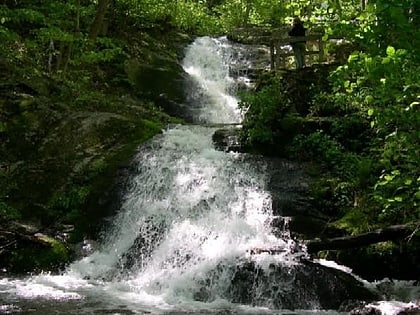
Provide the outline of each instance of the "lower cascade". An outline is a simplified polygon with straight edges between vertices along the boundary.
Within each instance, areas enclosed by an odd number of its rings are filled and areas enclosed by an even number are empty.
[[[271,168],[269,160],[240,153],[218,151],[213,147],[212,136],[217,129],[211,125],[240,123],[241,117],[235,92],[236,81],[232,78],[230,65],[248,61],[242,47],[232,45],[224,38],[201,37],[187,47],[183,66],[191,78],[190,103],[195,119],[200,125],[182,125],[170,126],[137,152],[119,211],[105,231],[103,239],[97,250],[70,265],[61,275],[42,274],[25,278],[5,278],[0,280],[0,313],[43,314],[276,314],[345,313],[363,303],[384,299],[410,301],[416,293],[409,282],[389,287],[385,293],[378,291],[377,285],[356,278],[345,267],[324,261],[314,261],[306,254],[304,245],[291,238],[285,217],[282,231],[274,227],[273,221],[280,218],[273,216],[271,195],[267,186]],[[289,177],[297,166],[290,162],[280,161],[276,164],[285,169],[284,175]],[[381,308],[386,313],[391,308],[384,301]],[[272,253],[264,249],[275,249]]]

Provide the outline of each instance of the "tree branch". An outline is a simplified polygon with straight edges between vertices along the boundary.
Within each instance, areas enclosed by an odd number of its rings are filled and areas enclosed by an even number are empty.
[[[398,240],[406,238],[409,240],[419,231],[420,221],[399,225],[395,225],[373,231],[352,236],[347,236],[328,239],[320,240],[312,240],[307,243],[307,249],[308,253],[315,253],[324,250],[335,250],[346,249],[365,246],[381,242]]]

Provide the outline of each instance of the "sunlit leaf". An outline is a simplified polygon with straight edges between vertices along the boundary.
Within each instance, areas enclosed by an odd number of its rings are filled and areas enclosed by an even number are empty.
[[[382,59],[382,64],[389,64],[391,61],[392,60],[388,57],[386,57]]]
[[[391,46],[388,46],[386,50],[386,54],[389,56],[394,56],[395,54],[395,48]]]
[[[411,180],[413,179],[406,179],[404,183],[404,184],[408,186],[411,185],[413,181]]]

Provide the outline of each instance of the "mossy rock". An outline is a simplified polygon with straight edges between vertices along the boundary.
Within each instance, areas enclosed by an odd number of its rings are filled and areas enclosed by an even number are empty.
[[[10,271],[15,273],[36,272],[58,270],[62,268],[70,261],[71,257],[70,253],[63,243],[49,236],[41,234],[37,234],[36,237],[37,242],[31,242],[24,245],[20,245],[16,251],[13,251],[8,261]]]
[[[168,114],[177,117],[184,118],[186,110],[185,106],[186,100],[186,84],[188,77],[179,63],[175,60],[158,56],[154,56],[151,61],[152,64],[148,63],[142,63],[137,60],[131,60],[126,63],[126,71],[130,82],[138,93],[152,100]]]

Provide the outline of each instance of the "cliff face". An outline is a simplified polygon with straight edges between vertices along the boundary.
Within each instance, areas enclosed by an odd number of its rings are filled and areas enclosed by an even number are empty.
[[[125,41],[126,57],[90,68],[90,79],[87,83],[77,72],[69,72],[65,79],[35,72],[30,60],[23,63],[14,62],[12,58],[0,59],[0,218],[3,223],[0,238],[1,267],[14,271],[28,271],[62,265],[72,255],[64,254],[51,260],[45,259],[21,264],[21,260],[28,259],[27,249],[35,244],[41,248],[56,249],[55,243],[40,241],[36,233],[48,234],[66,241],[77,242],[88,236],[92,237],[96,234],[103,218],[116,210],[109,201],[115,189],[113,179],[124,167],[140,144],[159,132],[165,124],[179,120],[184,102],[183,85],[184,73],[179,62],[182,57],[182,48],[188,44],[189,37],[174,32],[170,34],[136,34],[141,40]],[[31,228],[22,228],[22,222],[28,223]]]

